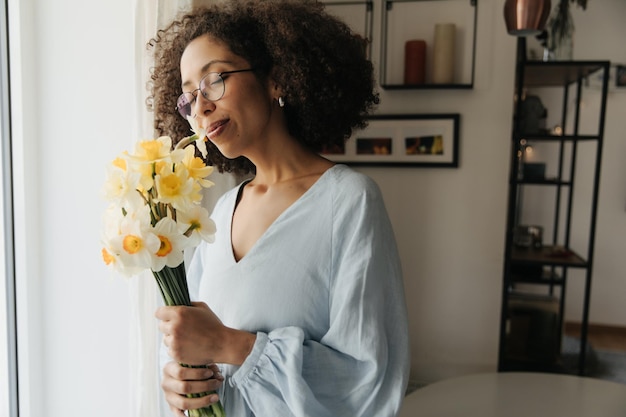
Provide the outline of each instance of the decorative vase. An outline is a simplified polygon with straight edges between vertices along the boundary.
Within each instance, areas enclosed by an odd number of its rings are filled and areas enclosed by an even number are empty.
[[[547,54],[544,54],[544,59],[561,61],[573,59],[573,47],[575,27],[573,19],[569,5],[569,1],[560,1],[555,8],[553,13],[547,25],[548,36],[547,49]]]
[[[508,33],[517,36],[526,36],[539,34],[544,28],[550,12],[551,4],[551,0],[506,0],[504,7],[504,17]]]

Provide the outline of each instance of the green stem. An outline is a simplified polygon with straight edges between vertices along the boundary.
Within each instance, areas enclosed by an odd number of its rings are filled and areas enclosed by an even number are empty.
[[[164,301],[167,306],[174,306],[179,305],[190,306],[191,304],[185,269],[184,262],[174,268],[166,267],[159,271],[152,271]],[[189,417],[225,417],[225,413],[222,405],[219,401],[211,406],[195,410],[189,410]],[[213,391],[199,394],[189,394],[188,397],[202,397],[214,393]],[[184,364],[180,365],[187,367],[196,367]]]

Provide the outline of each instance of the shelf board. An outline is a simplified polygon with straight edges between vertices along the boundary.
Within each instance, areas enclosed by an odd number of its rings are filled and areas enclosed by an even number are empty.
[[[520,185],[535,185],[556,186],[571,186],[571,181],[560,181],[557,179],[545,179],[525,179],[513,180],[512,183]]]
[[[410,90],[449,89],[472,89],[474,84],[440,84],[426,83],[424,84],[382,84],[381,87],[387,90]]]
[[[551,246],[544,246],[540,249],[523,248],[513,247],[511,250],[511,261],[515,263],[538,264],[549,266],[558,266],[584,268],[589,264],[580,256],[567,248]]]
[[[527,134],[522,132],[515,135],[516,140],[524,139],[528,141],[575,141],[596,140],[600,139],[598,135],[590,135],[586,134],[582,135],[574,135],[570,134],[562,135],[540,134],[532,133],[534,134]]]
[[[608,71],[610,67],[610,61],[527,61],[523,63],[524,71],[524,85],[527,87],[562,87],[573,83],[588,76],[597,71],[604,69]]]
[[[511,281],[513,284],[518,283],[536,284],[545,285],[554,285],[558,286],[563,285],[564,281],[562,277],[558,274],[549,270],[543,270],[540,276],[535,275],[517,274],[511,274]]]

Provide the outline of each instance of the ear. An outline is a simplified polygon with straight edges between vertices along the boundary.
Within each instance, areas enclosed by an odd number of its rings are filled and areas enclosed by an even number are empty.
[[[275,101],[276,101],[281,97],[282,97],[284,93],[282,88],[275,79],[274,74],[274,70],[272,70],[269,75],[268,78],[268,92],[270,97]]]

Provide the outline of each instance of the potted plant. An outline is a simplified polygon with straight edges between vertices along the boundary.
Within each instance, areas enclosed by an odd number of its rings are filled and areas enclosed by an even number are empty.
[[[544,47],[544,60],[571,60],[573,57],[573,46],[574,24],[570,8],[570,3],[575,3],[584,10],[586,10],[588,0],[558,0],[556,5],[547,23],[545,31],[537,37]]]

